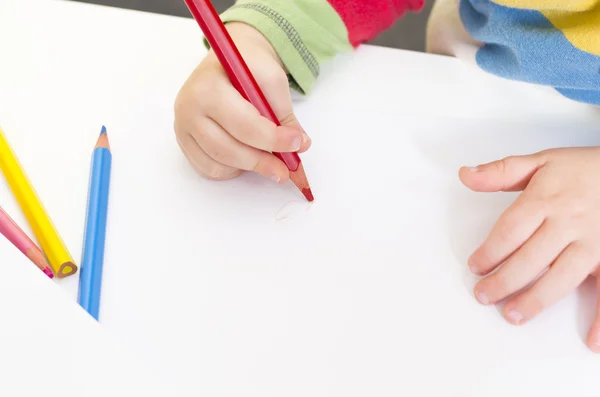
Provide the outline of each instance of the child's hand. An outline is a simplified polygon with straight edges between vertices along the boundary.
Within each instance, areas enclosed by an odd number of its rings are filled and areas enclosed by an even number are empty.
[[[232,85],[214,53],[210,52],[185,83],[178,95],[175,105],[175,132],[181,148],[188,159],[199,173],[211,179],[222,180],[237,177],[245,170],[254,171],[279,183],[286,182],[290,175],[287,166],[269,152],[303,152],[309,148],[310,140],[294,116],[286,72],[278,56],[268,40],[252,27],[239,23],[231,23],[226,26],[238,48],[282,125],[278,127],[273,123],[262,117],[256,109],[240,95]]]
[[[469,260],[469,266],[475,274],[486,275],[499,267],[497,271],[481,280],[475,287],[475,296],[482,304],[494,304],[510,296],[505,306],[504,315],[511,324],[522,324],[562,298],[573,290],[598,269],[600,262],[600,148],[569,148],[546,151],[527,156],[508,158],[480,166],[475,169],[463,168],[459,172],[463,183],[472,190],[482,192],[505,191],[523,191],[518,198],[499,219],[487,239],[473,254]],[[588,336],[588,346],[596,352],[600,352],[600,309]]]

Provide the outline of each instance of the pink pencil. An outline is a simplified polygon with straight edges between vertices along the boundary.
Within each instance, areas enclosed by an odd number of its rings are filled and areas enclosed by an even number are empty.
[[[11,243],[25,255],[50,278],[54,278],[54,275],[45,258],[42,252],[14,221],[8,215],[0,206],[0,233],[4,235]]]

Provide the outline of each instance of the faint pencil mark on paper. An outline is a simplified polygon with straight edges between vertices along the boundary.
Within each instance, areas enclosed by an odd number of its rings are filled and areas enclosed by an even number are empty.
[[[314,202],[309,203],[304,200],[292,200],[283,205],[277,213],[275,217],[275,221],[285,221],[297,214],[302,210],[307,211],[311,208]]]

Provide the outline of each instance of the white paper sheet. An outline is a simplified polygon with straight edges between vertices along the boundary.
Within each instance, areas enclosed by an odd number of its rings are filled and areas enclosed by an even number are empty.
[[[177,389],[165,378],[143,362],[118,338],[107,333],[86,313],[55,283],[49,279],[4,239],[0,239],[2,276],[0,285],[0,396],[28,397],[38,395],[68,397],[98,397],[110,395],[178,395]]]
[[[416,395],[488,396],[573,395],[594,395],[600,360],[586,349],[583,341],[595,309],[595,290],[588,284],[526,326],[518,328],[508,325],[495,308],[481,307],[470,292],[476,280],[467,270],[466,259],[516,194],[474,194],[459,185],[457,167],[562,145],[591,145],[599,142],[597,123],[569,123],[405,117],[399,122],[397,114],[373,111],[349,114],[339,109],[317,107],[309,103],[299,106],[298,115],[314,140],[314,147],[302,157],[317,200],[312,205],[304,202],[292,187],[281,187],[250,174],[235,181],[216,183],[197,178],[170,137],[161,133],[165,126],[141,120],[134,112],[122,125],[129,133],[119,135],[114,145],[133,148],[140,136],[136,129],[152,136],[143,152],[136,153],[136,162],[122,163],[116,175],[108,260],[129,263],[107,275],[110,280],[103,313],[106,326],[126,336],[141,355],[160,357],[160,361],[185,363],[173,374],[197,394],[267,396],[379,396]],[[131,183],[139,174],[153,176],[147,183]],[[141,228],[151,211],[153,227]],[[150,330],[139,339],[140,329]]]
[[[6,61],[0,63],[0,120],[75,258],[80,258],[90,151],[102,123],[108,126],[114,159],[101,320],[103,329],[130,347],[146,366],[176,381],[181,390],[192,395],[229,396],[492,396],[596,396],[600,359],[582,344],[595,309],[595,292],[589,283],[529,324],[518,328],[507,325],[496,309],[479,306],[471,294],[476,279],[467,272],[465,261],[515,194],[472,194],[459,184],[457,167],[561,145],[599,144],[598,112],[523,85],[500,81],[450,59],[368,47],[327,66],[313,95],[297,104],[299,118],[315,143],[302,158],[317,200],[309,207],[291,186],[282,187],[251,174],[224,184],[206,181],[196,176],[179,152],[172,133],[173,101],[182,82],[204,54],[199,31],[193,21],[46,0],[11,0],[0,5],[0,38],[19,32],[17,41],[2,42]],[[100,331],[71,305],[76,297],[77,278],[62,281],[55,287],[14,252],[7,259],[28,276],[6,277],[0,313],[11,326],[0,331],[20,336],[14,340],[0,337],[0,363],[21,360],[17,345],[45,363],[68,348],[33,348],[23,334],[29,328],[37,334],[49,322],[64,319],[56,325],[77,332],[76,347]],[[94,350],[106,379],[119,379],[121,368],[139,368],[98,335]],[[13,214],[17,211],[7,189],[0,188],[1,203]],[[29,301],[50,294],[51,315]],[[47,17],[59,13],[63,24]],[[18,21],[31,21],[26,30]],[[26,312],[32,317],[17,322]]]

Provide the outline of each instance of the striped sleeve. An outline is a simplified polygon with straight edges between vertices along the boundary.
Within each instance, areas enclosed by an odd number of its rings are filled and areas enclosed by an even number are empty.
[[[290,84],[301,93],[309,93],[320,72],[321,63],[334,57],[337,53],[346,52],[373,38],[389,27],[407,11],[421,9],[425,0],[237,0],[236,4],[220,16],[224,22],[243,22],[252,26],[261,32],[272,44],[289,72]]]
[[[581,102],[600,106],[600,39],[598,27],[600,26],[600,0],[462,0],[458,11],[465,29],[473,39],[482,44],[476,49],[475,60],[478,66],[488,72],[506,78],[551,87],[566,97]]]

